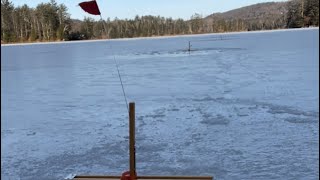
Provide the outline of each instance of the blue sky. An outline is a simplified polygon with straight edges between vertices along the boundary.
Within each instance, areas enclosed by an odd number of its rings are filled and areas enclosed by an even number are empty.
[[[121,19],[130,18],[134,18],[135,15],[158,15],[166,17],[189,19],[194,13],[198,13],[206,16],[216,12],[223,12],[237,8],[257,3],[267,2],[274,1],[287,1],[285,0],[97,0],[103,19],[109,18],[113,19],[117,17]],[[87,14],[78,6],[79,2],[88,1],[90,0],[56,0],[57,4],[63,3],[68,7],[68,11],[71,15],[71,17],[82,20],[85,16],[94,18],[98,20],[101,17]],[[11,0],[15,6],[26,4],[31,7],[35,7],[36,5],[42,2],[48,2],[51,0]]]

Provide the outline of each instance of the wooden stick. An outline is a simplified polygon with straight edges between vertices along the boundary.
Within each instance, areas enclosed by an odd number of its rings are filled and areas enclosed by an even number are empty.
[[[130,102],[129,105],[129,143],[130,153],[129,151],[130,159],[130,177],[136,177],[136,169],[135,152],[135,104],[134,102]]]

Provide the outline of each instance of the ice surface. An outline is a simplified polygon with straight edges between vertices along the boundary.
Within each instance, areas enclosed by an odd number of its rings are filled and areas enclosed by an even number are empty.
[[[109,174],[119,175],[128,168],[128,118],[119,80],[113,59],[113,54],[118,61],[128,99],[136,102],[136,125],[137,163],[138,175],[213,175],[217,180],[233,179],[317,179],[319,175],[319,64],[319,28],[314,29],[230,34],[234,39],[226,41],[197,41],[222,36],[213,34],[209,35],[146,39],[100,41],[81,43],[69,43],[11,46],[1,46],[1,177],[8,180],[27,179],[63,179],[72,174]],[[192,41],[192,52],[187,51],[189,41]]]

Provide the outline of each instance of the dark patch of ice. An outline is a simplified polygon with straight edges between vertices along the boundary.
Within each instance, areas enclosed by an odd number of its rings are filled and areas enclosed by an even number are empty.
[[[307,118],[292,117],[288,118],[287,118],[284,120],[290,123],[307,123],[305,124],[311,123],[315,123],[319,122],[319,120],[308,118]]]
[[[165,150],[168,146],[168,144],[164,143],[155,144],[149,143],[143,143],[143,146],[137,146],[137,150],[141,152],[154,152],[161,151]]]
[[[301,115],[311,117],[318,117],[319,115],[319,113],[313,112],[307,112],[292,108],[284,106],[282,106],[270,105],[269,107],[270,109],[266,112],[273,114],[288,114],[300,116]]]
[[[31,132],[27,133],[27,136],[32,136],[36,135],[36,132]]]
[[[231,149],[226,149],[225,152],[226,150],[226,154],[231,155],[243,155],[243,152],[239,150]]]
[[[240,112],[236,114],[240,117],[250,116],[249,115],[249,114],[242,112]]]
[[[137,121],[142,121],[144,117],[145,116],[138,116],[137,119]]]
[[[204,118],[200,123],[208,125],[228,125],[230,122],[230,120],[224,116],[220,115],[214,116],[216,117],[211,117],[211,116],[207,114],[202,117]]]
[[[163,114],[156,114],[154,115],[148,115],[144,116],[146,117],[149,118],[147,117],[156,118],[162,118],[166,116]]]
[[[215,98],[209,97],[205,97],[201,99],[193,99],[193,101],[200,102],[215,101],[220,101],[225,99],[222,97]]]
[[[177,108],[171,108],[173,109],[168,109],[168,111],[179,111],[179,109]]]
[[[259,109],[259,107],[266,109],[268,113],[275,114],[287,114],[299,116],[303,116],[317,118],[319,117],[319,112],[311,111],[305,111],[288,106],[284,106],[268,103],[260,102],[254,101],[256,100],[244,99],[228,99],[221,97],[214,98],[209,96],[199,99],[193,99],[193,101],[198,102],[207,102],[212,101],[217,103],[226,104],[239,104],[252,106],[248,108],[251,110]]]

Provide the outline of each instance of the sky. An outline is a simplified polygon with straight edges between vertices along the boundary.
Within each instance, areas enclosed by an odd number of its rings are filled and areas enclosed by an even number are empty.
[[[158,15],[166,17],[179,18],[185,19],[190,19],[191,16],[196,13],[203,15],[204,17],[209,15],[213,13],[223,12],[237,8],[258,3],[275,1],[273,2],[286,1],[288,0],[97,0],[98,5],[103,18],[105,19],[110,18],[111,20],[117,17],[120,19],[124,19],[126,18],[131,19],[138,15],[140,16],[145,15]],[[62,3],[66,5],[70,14],[72,19],[79,19],[81,20],[85,17],[91,17],[97,20],[101,17],[88,14],[83,11],[78,4],[84,1],[90,1],[88,0],[55,0],[58,4]],[[36,7],[38,4],[43,3],[50,2],[50,0],[10,0],[16,6],[26,4],[30,7]]]

